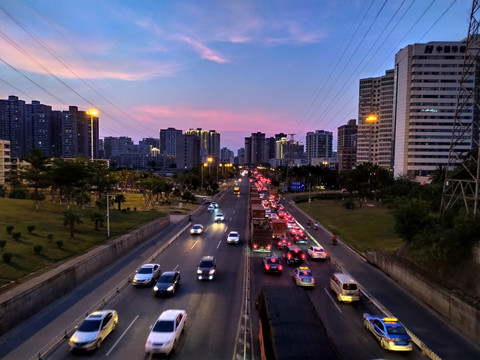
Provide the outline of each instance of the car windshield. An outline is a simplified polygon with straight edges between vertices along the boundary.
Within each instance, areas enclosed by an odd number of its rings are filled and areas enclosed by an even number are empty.
[[[174,276],[169,274],[170,275],[163,275],[159,278],[158,282],[161,283],[169,283],[173,282]]]
[[[229,234],[231,235],[229,236],[234,237],[238,237],[238,234],[233,232]]]
[[[138,272],[140,274],[151,274],[153,272],[153,268],[149,268],[151,267],[147,268],[140,268]]]
[[[199,266],[203,268],[213,267],[213,261],[209,260],[205,260],[201,261],[201,262]]]
[[[152,330],[152,332],[173,332],[174,328],[174,322],[171,320],[158,320],[155,324]]]
[[[387,326],[387,332],[388,334],[399,335],[405,335],[407,334],[404,328],[400,326],[395,326],[391,325],[393,326]]]
[[[267,261],[268,264],[277,264],[279,262],[277,258],[268,258]]]
[[[310,271],[308,270],[303,270],[305,271],[300,271],[300,276],[309,277],[313,276],[312,275]]]
[[[193,228],[194,229],[196,230],[201,229],[201,226],[199,225],[194,225]]]
[[[97,331],[100,327],[101,324],[101,320],[85,320],[80,326],[78,329],[78,331],[86,332],[90,332]]]
[[[357,290],[357,286],[356,284],[346,283],[343,285],[343,289],[346,290]]]

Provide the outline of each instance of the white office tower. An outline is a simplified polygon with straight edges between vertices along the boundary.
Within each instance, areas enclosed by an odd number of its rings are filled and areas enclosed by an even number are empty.
[[[447,166],[448,159],[461,76],[463,68],[465,49],[465,42],[431,42],[424,44],[415,44],[407,46],[396,54],[395,59],[394,128],[394,176],[406,175],[411,176],[418,182],[428,182],[429,174],[439,166]],[[473,119],[473,112],[462,114],[464,123],[471,123]],[[464,143],[459,146],[471,147],[471,139],[465,139]],[[471,88],[477,87],[472,81]]]

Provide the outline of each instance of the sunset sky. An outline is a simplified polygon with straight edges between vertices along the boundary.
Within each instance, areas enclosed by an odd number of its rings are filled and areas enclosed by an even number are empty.
[[[318,130],[337,131],[337,127],[358,116],[358,79],[384,75],[393,65],[395,53],[406,45],[434,41],[457,41],[467,37],[472,0],[254,0],[170,0],[0,0],[0,99],[15,95],[29,103],[35,99],[57,110],[67,110],[69,105],[78,106],[80,110],[97,109],[100,115],[100,136],[129,136],[136,142],[146,137],[158,137],[159,129],[174,127],[183,131],[193,128],[221,131],[221,145],[235,151],[244,145],[244,138],[259,130],[269,136],[282,132],[295,135],[295,139],[304,144],[306,132]]]

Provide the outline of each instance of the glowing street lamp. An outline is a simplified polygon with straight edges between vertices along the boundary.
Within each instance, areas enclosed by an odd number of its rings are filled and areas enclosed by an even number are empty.
[[[374,163],[373,158],[374,154],[372,153],[372,149],[374,138],[373,140],[374,134],[374,130],[375,124],[378,120],[378,117],[374,114],[373,113],[368,116],[367,116],[365,120],[367,124],[370,124],[370,129],[369,146],[369,150],[368,148],[369,154],[369,162],[370,162]]]
[[[90,115],[91,123],[91,130],[90,128],[91,134],[91,161],[95,160],[94,159],[94,140],[93,121],[93,117],[98,115],[98,111],[94,109],[91,109],[86,112],[88,116],[89,115]]]
[[[204,184],[204,167],[208,166],[208,163],[203,163],[202,166],[202,177],[201,186],[203,190]]]

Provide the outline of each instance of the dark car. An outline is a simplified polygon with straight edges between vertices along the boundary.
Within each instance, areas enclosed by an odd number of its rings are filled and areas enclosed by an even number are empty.
[[[289,246],[293,244],[285,238],[279,238],[277,242],[277,248],[282,250]]]
[[[307,244],[308,242],[309,237],[308,236],[306,233],[301,233],[303,234],[298,234],[294,236],[294,240],[296,244]]]
[[[302,264],[305,259],[305,255],[302,249],[296,245],[290,245],[285,248],[285,252],[284,253],[286,262],[288,265],[297,264]]]
[[[179,271],[169,271],[162,273],[153,289],[156,296],[165,295],[173,295],[176,291],[180,285],[180,281],[181,277]]]
[[[283,267],[281,263],[279,258],[276,256],[267,256],[263,258],[263,268],[265,273],[271,273],[280,274],[282,273]]]
[[[216,261],[215,257],[211,256],[203,256],[197,268],[197,279],[200,280],[212,280],[215,278],[216,274]]]

